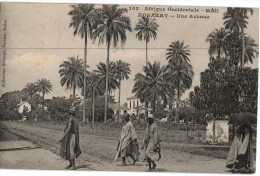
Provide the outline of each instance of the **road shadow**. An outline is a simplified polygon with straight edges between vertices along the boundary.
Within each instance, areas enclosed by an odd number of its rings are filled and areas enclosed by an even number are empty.
[[[116,166],[126,167],[129,166],[138,166],[136,167],[145,166],[143,164],[139,163],[134,163],[136,164],[131,163],[127,163],[127,165],[125,165],[121,163],[122,164],[117,164]]]
[[[144,164],[140,163],[134,163],[136,164],[131,164],[131,166],[144,166]]]
[[[148,172],[167,172],[167,169],[161,168],[155,168],[157,169],[149,170],[149,169],[145,171]]]
[[[0,149],[0,152],[5,151],[12,151],[25,150],[29,150],[41,148],[42,147],[33,147],[35,148],[29,147],[21,147],[19,148],[12,148]]]
[[[77,166],[75,168],[76,170],[81,169],[85,169],[96,170],[90,167],[92,165],[88,164],[89,165],[84,164],[83,165]]]

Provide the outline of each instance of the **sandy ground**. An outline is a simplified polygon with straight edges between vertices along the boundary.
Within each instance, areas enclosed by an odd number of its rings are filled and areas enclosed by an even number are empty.
[[[48,169],[52,170],[52,169],[56,170],[61,168],[66,164],[64,160],[63,160],[59,157],[51,152],[42,148],[40,148],[40,146],[36,144],[22,139],[17,136],[12,134],[5,130],[1,129],[0,130],[0,168],[13,169],[11,168],[22,169]]]
[[[37,127],[16,123],[5,123],[0,125],[6,129],[0,129],[0,168],[39,169],[53,169],[58,170],[63,169],[67,166],[68,162],[64,160],[58,155],[60,146],[61,145],[57,142],[62,135],[61,131]],[[76,160],[77,170],[122,171],[149,171],[142,161],[143,157],[143,151],[141,150],[140,162],[138,162],[132,166],[130,158],[128,161],[128,166],[121,166],[121,161],[115,162],[112,161],[116,152],[116,147],[117,141],[115,138],[91,135],[80,135],[80,142],[82,153],[82,155]],[[156,172],[177,172],[224,173],[229,171],[225,167],[225,160],[204,156],[194,155],[189,153],[171,150],[169,149],[162,149],[162,159],[157,164]],[[11,133],[22,135],[19,137]],[[27,140],[23,139],[21,136],[28,138]]]

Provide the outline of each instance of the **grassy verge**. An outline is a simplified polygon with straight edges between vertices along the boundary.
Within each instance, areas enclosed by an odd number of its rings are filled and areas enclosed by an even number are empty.
[[[206,144],[205,141],[205,134],[206,134],[205,130],[203,126],[194,125],[194,126],[190,125],[188,129],[185,125],[183,125],[177,126],[173,124],[167,123],[158,123],[161,138],[163,142],[179,143],[198,144]],[[100,123],[95,123],[95,126],[93,130],[92,127],[91,123],[84,123],[80,122],[80,132],[83,134],[98,135],[118,138],[123,124],[114,122]],[[36,122],[29,121],[25,122],[21,122],[30,125],[46,128],[58,130],[63,130],[65,126],[65,122],[59,121],[54,121]],[[139,123],[133,123],[135,127],[138,137],[139,140],[143,139],[146,126],[146,123],[142,122],[137,122]]]
[[[170,124],[162,124],[158,124],[160,130],[162,141],[162,154],[164,149],[176,151],[187,152],[197,155],[202,155],[217,158],[226,159],[228,154],[229,149],[229,145],[209,145],[204,142],[205,136],[206,131],[195,126],[191,131],[184,131],[184,129],[180,127],[170,126]],[[84,134],[101,136],[108,137],[118,138],[120,131],[122,127],[122,124],[113,122],[109,122],[105,123],[96,123],[93,130],[90,123],[80,123],[80,133],[84,135]],[[50,121],[44,122],[34,122],[29,121],[25,122],[14,122],[21,125],[23,124],[28,126],[39,127],[48,129],[58,130],[61,134],[65,126],[65,122]],[[43,146],[48,146],[48,143],[56,143],[56,140],[44,138],[39,141],[39,138],[35,137],[26,130],[22,130],[25,137],[33,137],[33,140],[40,142]],[[146,124],[144,123],[135,123],[135,127],[138,134],[139,144],[142,144],[142,141]],[[92,155],[97,155],[97,153],[100,153],[100,158],[110,161],[113,157],[109,156],[101,151],[97,151],[95,150],[92,154],[89,148],[91,143],[86,146],[88,148],[87,151]],[[56,146],[55,145],[51,147],[52,152],[58,153],[59,146],[60,145]],[[114,141],[118,141],[115,138]],[[18,134],[20,133],[18,130]]]

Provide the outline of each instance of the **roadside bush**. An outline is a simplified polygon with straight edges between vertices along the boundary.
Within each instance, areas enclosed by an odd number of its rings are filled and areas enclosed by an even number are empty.
[[[173,121],[175,121],[176,109],[170,109],[168,113],[168,117],[169,119],[168,120],[172,122]]]
[[[52,119],[58,121],[62,121],[66,120],[69,114],[66,112],[55,111],[55,112],[51,117]]]
[[[16,110],[4,109],[1,111],[1,117],[0,119],[3,120],[18,120],[22,118],[22,115],[17,112]]]
[[[162,108],[159,108],[157,109],[153,112],[154,118],[159,119],[165,118],[167,116],[168,112]]]
[[[139,119],[143,119],[144,121],[145,118],[144,113],[141,113],[137,116],[139,116]]]
[[[95,114],[94,121],[99,122],[105,121],[104,120],[104,109],[98,108],[99,109],[95,108]],[[114,113],[114,111],[110,108],[108,108],[108,111],[107,120],[111,119],[112,120]],[[87,117],[89,121],[92,121],[92,109],[88,108],[87,111]]]
[[[29,120],[38,121],[44,121],[51,120],[51,118],[50,113],[42,108],[37,108],[28,113],[28,118]]]
[[[48,104],[48,109],[50,113],[52,119],[55,120],[66,120],[66,118],[68,114],[70,107],[71,109],[72,101],[73,101],[72,98],[67,99],[64,97],[53,97],[51,101]]]

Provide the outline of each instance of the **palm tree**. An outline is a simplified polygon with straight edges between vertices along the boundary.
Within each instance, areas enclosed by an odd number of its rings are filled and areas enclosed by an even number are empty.
[[[187,56],[190,56],[190,50],[186,49],[190,46],[185,46],[184,43],[184,41],[180,42],[181,41],[175,41],[170,44],[168,49],[167,50],[166,56],[168,57],[165,59],[170,61],[168,62],[185,62],[183,61],[187,62],[190,61],[189,57]]]
[[[88,75],[88,85],[86,86],[87,88],[87,95],[86,93],[87,97],[88,97],[92,99],[92,129],[94,129],[95,110],[95,101],[97,96],[102,94],[102,91],[101,91],[98,83],[99,77],[95,72],[93,72]]]
[[[119,112],[120,110],[120,104],[121,88],[121,81],[124,80],[128,80],[129,78],[129,76],[131,72],[130,68],[130,64],[127,63],[120,60],[118,61],[116,61],[114,65],[115,69],[116,77],[118,79],[119,85],[119,93],[118,102]]]
[[[179,105],[181,93],[184,93],[186,89],[188,89],[191,87],[192,83],[193,76],[194,74],[192,66],[187,62],[175,63],[177,62],[169,62],[169,63],[167,66],[167,71],[166,76],[168,81],[172,83],[172,84],[176,86],[177,92],[176,112],[176,123],[179,124]]]
[[[96,17],[96,13],[93,4],[80,4],[76,5],[71,5],[72,10],[67,14],[70,15],[71,15],[71,22],[69,26],[74,28],[74,36],[78,34],[83,40],[83,37],[85,41],[84,54],[84,67],[87,68],[87,49],[88,37],[92,38],[92,29],[93,21],[94,21]],[[85,100],[86,94],[86,89],[84,86],[83,105],[83,122],[85,122],[86,107],[85,102],[86,104],[86,98]],[[86,78],[87,72],[86,74],[86,69],[84,69],[84,84],[82,85],[86,85]]]
[[[150,40],[150,38],[153,38],[155,40],[157,36],[157,33],[159,25],[157,24],[155,19],[153,17],[153,19],[149,17],[143,17],[145,16],[141,17],[136,25],[134,30],[137,31],[136,37],[137,37],[139,41],[143,41],[144,40],[146,44],[146,67],[148,63],[148,44]]]
[[[32,100],[32,96],[38,91],[36,83],[27,83],[24,89],[28,94]]]
[[[144,65],[143,70],[145,74],[140,73],[136,74],[134,79],[135,83],[132,92],[139,98],[141,102],[150,101],[152,105],[153,111],[154,112],[156,108],[156,103],[159,98],[160,98],[166,103],[167,103],[167,99],[168,97],[172,92],[174,88],[172,84],[171,83],[166,81],[165,76],[165,71],[166,67],[165,66],[161,66],[159,62],[154,62],[152,65],[149,61],[146,67]],[[145,106],[147,112],[147,105],[146,107]]]
[[[60,66],[59,75],[60,73],[61,81],[60,80],[61,86],[67,85],[66,86],[66,88],[72,88],[73,90],[73,105],[71,106],[75,106],[75,92],[76,88],[81,87],[83,87],[84,73],[86,69],[85,69],[83,60],[81,59],[77,56],[77,58],[73,57],[69,57],[68,60],[64,61]]]
[[[238,65],[240,61],[241,64],[243,52],[243,42],[241,38],[236,35],[232,34],[228,36],[227,40],[229,41],[228,44],[228,53],[230,57],[230,59],[229,59],[233,64]],[[257,48],[258,46],[255,42],[255,40],[248,36],[244,36],[245,49],[244,56],[244,63],[253,63],[253,61],[258,54]]]
[[[100,62],[97,66],[97,68],[94,72],[98,77],[97,83],[104,94],[105,94],[104,89],[105,91],[106,83],[106,79],[107,67],[105,63]],[[108,94],[110,95],[111,92],[116,89],[119,88],[119,82],[117,80],[115,67],[115,63],[113,62],[109,62],[109,71],[110,69],[108,76]]]
[[[219,29],[215,29],[215,31],[210,33],[207,38],[206,41],[210,43],[210,46],[208,52],[210,56],[217,54],[217,56],[219,59],[222,53],[227,54],[227,40],[228,32],[223,28]]]
[[[46,78],[42,79],[39,79],[36,84],[37,86],[38,91],[42,93],[43,102],[42,106],[43,105],[44,108],[44,100],[45,94],[47,94],[51,92],[53,88],[53,86],[50,81],[51,80],[47,80]]]
[[[251,8],[228,8],[224,15],[223,19],[225,20],[224,24],[226,29],[228,29],[232,32],[239,34],[239,32],[241,32],[242,38],[242,51],[241,64],[241,68],[245,67],[244,66],[245,50],[245,38],[244,29],[248,27],[247,26],[248,22],[246,20],[248,19],[248,15],[247,17],[248,11],[252,16],[253,12],[253,9]]]
[[[191,60],[189,58],[190,54],[190,50],[187,48],[190,46],[185,46],[184,41],[180,42],[181,41],[175,41],[170,44],[166,54],[166,60],[168,60],[167,71],[166,76],[167,74],[167,80],[172,82],[172,84],[176,86],[177,92],[176,115],[177,113],[176,122],[178,125],[179,123],[179,100],[180,102],[181,91],[183,92],[191,86],[192,82],[193,75],[194,75],[192,67],[188,62]]]
[[[108,84],[109,64],[109,60],[110,58],[109,53],[111,42],[113,42],[114,47],[117,47],[119,40],[121,40],[121,44],[123,45],[127,39],[126,35],[126,31],[132,31],[129,17],[122,15],[127,12],[127,8],[117,8],[120,6],[116,5],[103,5],[101,10],[100,11],[101,20],[96,24],[96,28],[94,32],[93,33],[94,40],[99,37],[99,44],[103,43],[105,42],[107,46],[107,51],[106,72],[106,83],[105,98],[105,102],[104,121],[108,120],[107,119],[107,110]]]

